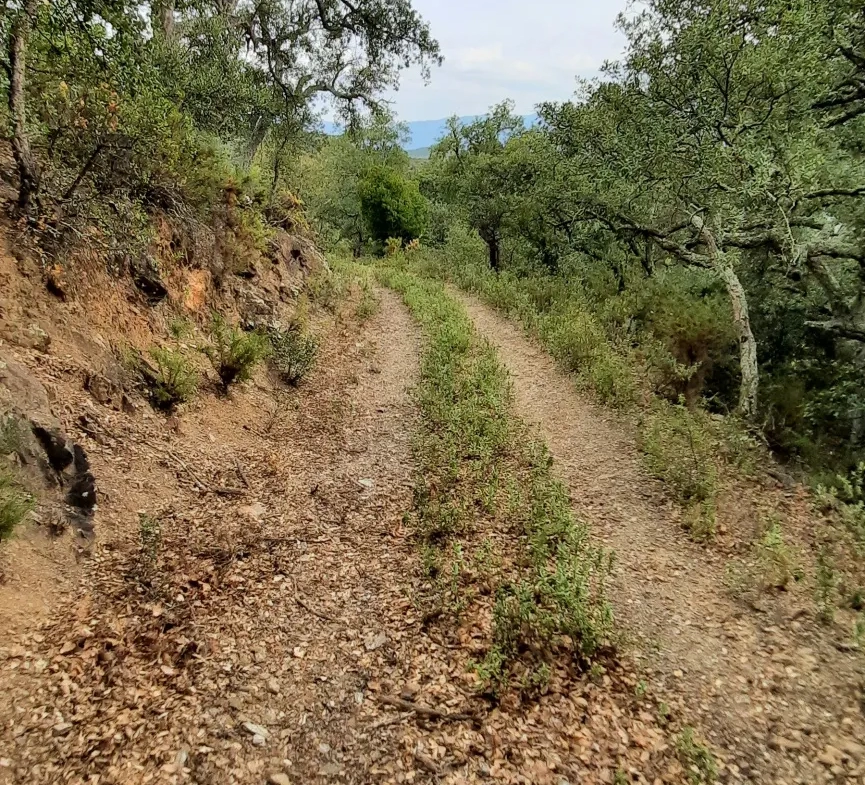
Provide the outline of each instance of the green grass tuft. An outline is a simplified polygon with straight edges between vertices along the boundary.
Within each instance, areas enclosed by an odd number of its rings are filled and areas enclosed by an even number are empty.
[[[0,541],[9,538],[17,526],[23,521],[34,506],[34,499],[20,487],[8,472],[2,471],[0,475]]]

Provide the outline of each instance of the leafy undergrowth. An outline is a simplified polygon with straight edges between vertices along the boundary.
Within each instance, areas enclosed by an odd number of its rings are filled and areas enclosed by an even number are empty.
[[[447,252],[426,249],[413,256],[412,268],[436,278],[451,281],[463,289],[476,294],[493,307],[520,322],[575,379],[580,387],[592,393],[601,404],[637,414],[638,441],[647,470],[664,482],[684,508],[683,525],[696,540],[711,540],[715,531],[715,513],[721,475],[726,471],[752,473],[762,454],[762,447],[732,418],[715,417],[696,405],[686,406],[684,396],[675,394],[699,368],[682,366],[662,345],[647,338],[637,347],[618,313],[601,311],[578,287],[569,287],[562,279],[536,275],[520,276],[509,273],[496,274],[476,264],[452,262]]]
[[[495,695],[512,686],[527,691],[544,690],[553,664],[564,659],[580,669],[589,668],[612,634],[612,615],[605,596],[605,582],[611,566],[611,556],[590,544],[586,527],[572,516],[565,488],[551,476],[549,454],[510,413],[511,392],[507,376],[492,347],[477,335],[464,311],[439,283],[386,266],[376,271],[382,282],[399,292],[420,324],[426,339],[417,394],[422,424],[414,445],[418,471],[413,513],[414,533],[421,551],[427,591],[423,599],[428,619],[444,616],[459,618],[480,596],[494,597],[485,656],[475,666],[484,690]]]

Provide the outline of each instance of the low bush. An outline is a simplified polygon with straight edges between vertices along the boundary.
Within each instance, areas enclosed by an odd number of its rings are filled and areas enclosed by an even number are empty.
[[[344,292],[344,283],[341,276],[334,270],[322,268],[309,277],[306,283],[306,291],[311,301],[316,304],[334,312]]]
[[[31,496],[22,489],[8,472],[0,471],[0,541],[11,536],[14,530],[25,518],[33,508],[34,502]]]
[[[582,307],[573,306],[560,313],[556,313],[554,317],[547,316],[541,323],[540,337],[547,346],[551,354],[569,371],[580,373],[597,361],[600,354],[608,351],[606,338],[600,326]]]
[[[608,405],[619,407],[627,407],[633,405],[637,398],[638,393],[634,373],[627,360],[616,353],[608,350],[599,354],[595,361],[590,364],[581,376],[589,388],[593,390],[601,402]]]
[[[656,476],[665,481],[681,502],[686,504],[701,503],[714,500],[717,490],[717,472],[714,461],[715,444],[705,423],[701,422],[701,413],[691,411],[681,404],[670,404],[658,401],[642,418],[640,435],[641,445],[649,470]]]
[[[361,296],[354,313],[360,322],[364,322],[373,316],[378,312],[380,303],[368,280],[363,280],[361,284]]]
[[[734,595],[758,594],[769,590],[778,591],[785,591],[791,582],[800,580],[805,576],[800,561],[800,554],[786,542],[778,514],[772,513],[766,519],[764,532],[758,541],[754,543],[750,556],[739,562],[733,562],[728,566],[727,577],[728,587]]]
[[[199,374],[187,358],[180,352],[160,347],[152,347],[149,353],[153,366],[153,372],[148,374],[147,382],[150,399],[155,408],[167,411],[174,409],[177,405],[189,401],[197,392],[199,381]]]
[[[798,581],[804,576],[796,552],[785,542],[780,520],[777,515],[771,515],[768,524],[763,536],[754,549],[760,575],[760,581],[763,588],[770,588],[784,591],[792,581]]]
[[[224,388],[228,388],[231,384],[249,380],[255,367],[267,356],[270,345],[266,335],[260,332],[245,332],[229,323],[221,314],[213,313],[210,330],[210,344],[202,347],[202,351],[210,360],[220,379]]]
[[[819,483],[815,490],[815,498],[817,505],[825,511],[833,511],[847,527],[860,545],[865,545],[865,462],[859,462],[855,468],[846,475],[832,475],[823,483]]]
[[[392,257],[403,251],[403,241],[401,238],[393,237],[388,237],[385,242],[384,247],[385,256]]]
[[[318,351],[318,340],[313,336],[304,333],[300,327],[294,327],[284,331],[275,329],[269,332],[269,337],[271,348],[269,359],[273,367],[283,381],[293,386],[297,385],[309,372],[314,366]]]

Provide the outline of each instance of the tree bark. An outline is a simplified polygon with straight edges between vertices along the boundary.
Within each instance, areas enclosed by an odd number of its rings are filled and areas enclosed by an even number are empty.
[[[177,39],[176,23],[175,18],[175,0],[161,0],[153,3],[152,8],[153,13],[151,19],[151,25],[155,34],[161,34],[163,40],[168,43],[175,43]]]
[[[501,264],[499,237],[497,230],[486,228],[479,229],[480,236],[488,246],[489,262],[490,268],[495,272],[499,272]]]
[[[759,373],[756,341],[751,328],[747,298],[745,291],[729,260],[720,252],[713,234],[709,230],[699,216],[694,216],[693,223],[699,234],[700,242],[704,244],[712,267],[724,283],[732,306],[733,320],[739,346],[741,380],[740,384],[739,409],[742,415],[750,419],[756,414],[759,383]]]
[[[497,239],[493,239],[488,245],[489,249],[489,263],[492,270],[499,273],[500,267],[500,248]]]
[[[19,176],[18,207],[22,214],[32,217],[38,208],[39,186],[40,175],[38,165],[32,153],[26,126],[25,70],[27,49],[32,21],[37,12],[37,0],[27,0],[13,22],[9,42],[9,71],[10,81],[8,102],[13,128],[12,149]]]

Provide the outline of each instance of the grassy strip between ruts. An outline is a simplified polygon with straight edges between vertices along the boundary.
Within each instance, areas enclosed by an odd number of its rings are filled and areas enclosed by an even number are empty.
[[[719,471],[752,473],[763,453],[734,417],[716,418],[699,406],[690,407],[670,400],[654,392],[661,376],[667,383],[690,370],[676,363],[660,344],[645,337],[639,351],[633,347],[634,337],[622,326],[619,312],[608,313],[605,306],[592,302],[582,287],[555,276],[498,274],[455,250],[424,249],[403,261],[419,274],[455,283],[460,289],[477,295],[508,317],[518,320],[530,335],[536,338],[583,389],[591,390],[601,404],[637,414],[638,444],[648,470],[663,481],[684,509],[683,523],[696,540],[709,540],[715,533],[716,501],[720,486]]]
[[[573,517],[564,487],[551,476],[549,455],[510,411],[511,393],[508,377],[493,348],[475,332],[465,312],[440,283],[385,266],[376,271],[381,282],[400,293],[426,336],[417,395],[422,421],[415,443],[417,475],[413,514],[414,528],[426,574],[428,616],[458,616],[484,606],[483,595],[493,595],[487,656],[475,666],[486,689],[496,692],[509,685],[542,689],[553,661],[568,658],[578,667],[586,667],[612,633],[612,615],[604,593],[612,557],[590,543],[586,526]]]

